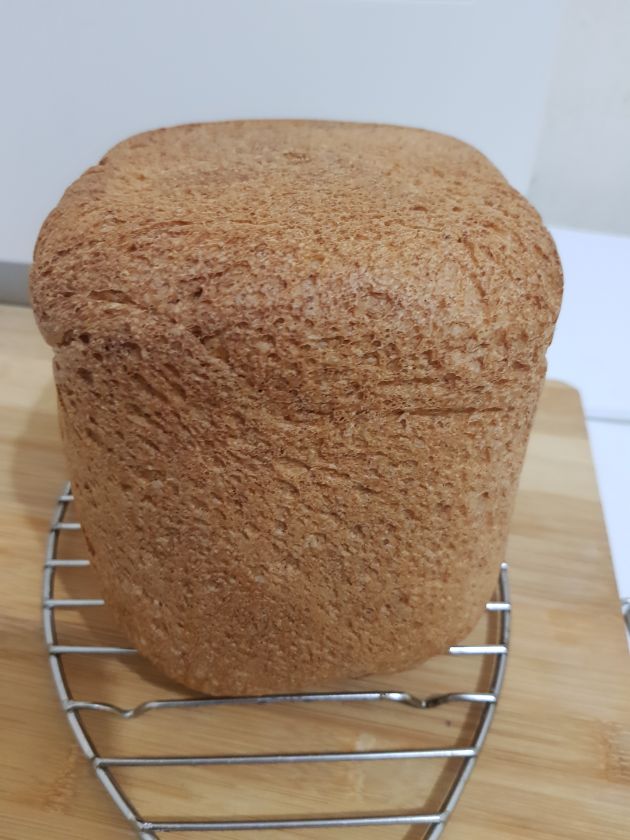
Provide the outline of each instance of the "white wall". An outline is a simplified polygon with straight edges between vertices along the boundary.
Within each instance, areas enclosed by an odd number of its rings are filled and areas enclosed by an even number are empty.
[[[626,0],[570,0],[562,18],[546,113],[530,196],[548,223],[571,227],[630,234],[630,2]]]
[[[29,261],[39,226],[68,183],[99,158],[114,143],[131,133],[171,123],[243,117],[313,117],[388,122],[422,126],[454,134],[477,145],[500,167],[515,186],[524,191],[530,182],[541,127],[556,27],[560,11],[560,0],[279,0],[0,0],[1,20],[0,83],[2,87],[0,146],[0,260]]]

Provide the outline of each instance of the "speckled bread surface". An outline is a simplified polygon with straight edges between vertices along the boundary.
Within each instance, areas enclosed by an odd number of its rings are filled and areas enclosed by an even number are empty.
[[[405,669],[459,641],[473,627],[493,589],[504,552],[511,509],[561,298],[562,275],[554,245],[535,211],[478,151],[452,138],[417,129],[327,122],[248,121],[190,125],[148,132],[123,141],[71,185],[40,231],[31,278],[32,301],[40,329],[53,348],[61,424],[71,477],[91,556],[106,598],[131,641],[166,674],[195,689],[215,694],[259,693],[320,686],[334,679]]]

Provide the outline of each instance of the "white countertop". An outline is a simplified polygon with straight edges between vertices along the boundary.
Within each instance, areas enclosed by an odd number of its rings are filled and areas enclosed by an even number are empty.
[[[630,334],[628,326],[630,315],[630,238],[572,230],[552,229],[563,265],[565,276],[565,291],[563,305],[553,343],[548,354],[548,376],[568,383],[578,388],[582,396],[620,596],[630,597]]]

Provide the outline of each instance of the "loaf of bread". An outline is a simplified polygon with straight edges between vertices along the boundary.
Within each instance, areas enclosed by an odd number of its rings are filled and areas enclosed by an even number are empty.
[[[554,245],[535,211],[479,152],[460,141],[431,132],[389,126],[300,121],[247,121],[182,126],[140,134],[121,143],[71,185],[39,233],[31,279],[32,301],[40,329],[52,347],[64,445],[89,550],[107,601],[132,643],[170,677],[211,694],[256,693],[318,687],[333,679],[404,669],[457,643],[474,625],[491,595],[504,554],[510,514],[561,296],[562,275]]]

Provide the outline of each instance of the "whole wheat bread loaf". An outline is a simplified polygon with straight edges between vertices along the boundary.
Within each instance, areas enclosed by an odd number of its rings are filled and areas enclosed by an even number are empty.
[[[442,651],[468,633],[491,594],[505,549],[509,518],[561,295],[561,270],[552,241],[534,210],[480,153],[456,139],[416,129],[326,122],[248,121],[183,126],[140,134],[121,143],[70,187],[39,233],[32,276],[32,300],[41,331],[52,346],[61,422],[71,477],[90,552],[106,598],[132,642],[168,675],[196,689],[221,694],[299,689],[337,678],[400,670]]]

